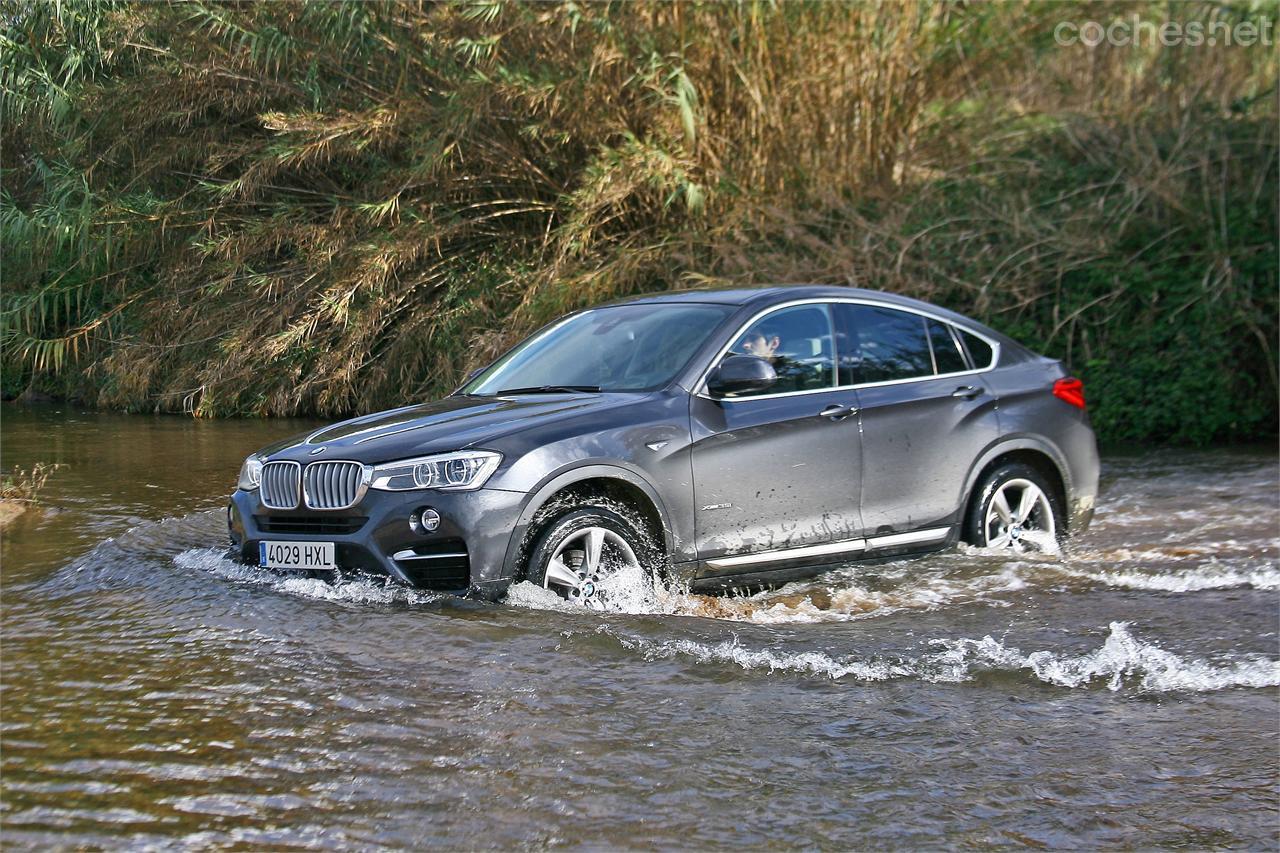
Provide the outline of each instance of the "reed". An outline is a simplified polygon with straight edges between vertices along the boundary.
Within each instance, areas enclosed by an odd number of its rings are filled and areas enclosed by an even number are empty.
[[[59,468],[64,467],[59,464],[36,463],[30,470],[15,466],[11,472],[0,478],[0,501],[33,504],[38,502],[38,496],[50,476]]]
[[[945,302],[1069,361],[1086,378],[1104,438],[1202,441],[1276,431],[1277,58],[1274,49],[1060,48],[1051,41],[1055,22],[1137,12],[1151,21],[1277,16],[1276,3],[1239,11],[1216,4],[717,3],[549,4],[379,2],[242,4],[0,1],[0,162],[0,338],[6,394],[34,386],[108,407],[215,415],[349,414],[440,393],[519,337],[565,310],[632,293],[707,283],[826,282],[885,288]]]

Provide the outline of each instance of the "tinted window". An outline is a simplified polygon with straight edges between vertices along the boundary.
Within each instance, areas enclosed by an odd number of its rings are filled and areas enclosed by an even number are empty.
[[[958,348],[947,324],[934,320],[928,320],[927,325],[937,373],[944,374],[964,371],[968,369],[962,354]]]
[[[958,329],[971,358],[975,368],[980,369],[990,366],[993,359],[993,351],[991,346],[984,340],[962,329]]]
[[[729,314],[731,307],[705,304],[640,304],[605,307],[576,314],[526,340],[462,389],[465,393],[494,394],[507,389],[543,386],[597,386],[606,391],[637,391],[658,388],[670,381]]]
[[[839,342],[839,382],[843,385],[897,380],[933,375],[933,364],[924,316],[879,307],[846,303],[834,305]]]
[[[733,343],[727,355],[752,355],[768,359],[777,373],[778,379],[774,385],[755,394],[772,394],[832,387],[834,368],[831,322],[826,305],[805,305],[782,309],[767,315],[747,328]]]

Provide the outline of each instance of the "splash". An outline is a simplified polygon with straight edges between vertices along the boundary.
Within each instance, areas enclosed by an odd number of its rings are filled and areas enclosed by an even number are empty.
[[[334,582],[314,578],[288,577],[263,569],[235,562],[227,558],[222,550],[203,548],[184,551],[174,557],[175,564],[183,568],[206,572],[225,580],[237,583],[264,585],[278,592],[305,598],[360,604],[406,604],[417,605],[446,600],[447,596],[406,587],[391,580],[360,577]]]
[[[674,615],[686,613],[690,596],[679,585],[657,582],[649,571],[640,567],[624,567],[600,581],[595,608],[589,608],[568,601],[556,592],[525,581],[516,582],[506,591],[505,604],[529,609],[546,610],[577,614],[596,612],[636,615],[656,614],[661,615]]]
[[[688,657],[699,663],[730,664],[746,670],[793,673],[868,682],[912,678],[934,683],[971,681],[982,672],[1018,672],[1044,683],[1067,688],[1083,688],[1101,684],[1114,692],[1129,686],[1140,692],[1198,692],[1237,688],[1260,688],[1280,686],[1280,661],[1250,659],[1219,665],[1197,659],[1189,660],[1133,636],[1128,623],[1112,622],[1102,647],[1077,657],[1044,650],[1026,654],[989,636],[978,639],[930,640],[929,645],[939,651],[897,659],[878,657],[834,657],[823,652],[747,648],[737,639],[711,644],[685,639],[660,641],[622,636],[604,625],[597,632],[614,637],[622,646],[652,660]]]
[[[1251,588],[1261,590],[1280,590],[1280,569],[1274,566],[1255,569],[1238,569],[1225,566],[1212,559],[1207,563],[1198,567],[1179,571],[1154,573],[1138,571],[1088,571],[1065,567],[1061,568],[1064,574],[1120,588],[1178,593],[1239,588]]]
[[[1219,690],[1234,687],[1280,687],[1280,661],[1253,659],[1220,666],[1201,660],[1189,660],[1132,636],[1129,622],[1111,622],[1107,639],[1098,650],[1079,656],[1063,656],[1045,650],[1024,655],[1016,648],[1006,646],[989,636],[977,641],[967,639],[932,641],[944,650],[932,658],[966,676],[976,668],[1027,670],[1044,683],[1071,688],[1083,687],[1102,681],[1112,692],[1134,683],[1142,691],[1154,692]]]
[[[998,571],[974,577],[951,577],[946,570],[921,570],[919,564],[904,563],[881,567],[872,575],[855,567],[829,572],[823,577],[753,594],[734,593],[714,595],[691,593],[683,585],[656,583],[648,575],[610,578],[610,598],[603,611],[623,614],[682,615],[758,624],[793,624],[854,621],[909,610],[932,610],[956,603],[984,601],[994,606],[1008,606],[998,595],[1025,588],[1028,565],[1019,562],[1002,565]],[[581,613],[583,608],[567,602],[553,592],[523,581],[510,587],[505,603],[524,608]],[[887,588],[873,588],[880,583]]]
[[[683,656],[692,658],[699,663],[725,663],[737,665],[745,670],[764,670],[770,672],[791,672],[824,676],[835,680],[850,676],[859,681],[882,681],[898,677],[910,677],[916,672],[909,664],[849,658],[834,658],[822,652],[781,652],[770,649],[753,650],[744,647],[736,637],[730,641],[708,644],[686,639],[659,641],[621,637],[608,631],[600,631],[614,637],[624,648],[639,652],[648,660],[669,659]]]

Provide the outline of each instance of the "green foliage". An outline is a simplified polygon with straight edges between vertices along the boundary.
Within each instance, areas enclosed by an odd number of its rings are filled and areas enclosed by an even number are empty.
[[[972,314],[1068,363],[1086,382],[1103,439],[1200,442],[1275,434],[1277,390],[1277,58],[1273,49],[1061,48],[1051,38],[1056,22],[1138,14],[1154,22],[1234,20],[1277,10],[1212,4],[710,3],[277,2],[265,3],[0,0],[0,342],[4,391],[57,387],[103,406],[212,414],[340,414],[375,409],[446,390],[521,336],[564,311],[635,292],[691,285],[811,281],[883,288],[928,298]]]

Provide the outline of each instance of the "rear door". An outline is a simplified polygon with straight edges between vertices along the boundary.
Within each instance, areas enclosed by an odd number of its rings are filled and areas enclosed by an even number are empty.
[[[703,392],[690,398],[697,551],[711,575],[767,571],[779,561],[764,552],[791,550],[846,540],[860,541],[862,526],[858,509],[861,457],[855,393],[850,389],[836,390],[830,306],[820,302],[780,308],[747,324],[726,354],[758,354],[764,345],[779,375],[778,383],[763,392],[714,398]]]
[[[919,313],[873,304],[841,303],[834,305],[834,319],[841,346],[839,381],[857,386],[863,449],[863,464],[860,509],[870,548],[904,546],[940,541],[961,518],[964,483],[972,463],[998,435],[996,401],[961,346],[958,331],[948,322]],[[994,361],[994,348],[985,353]]]

